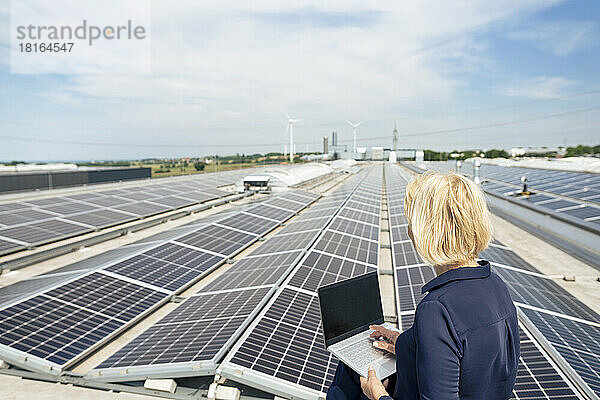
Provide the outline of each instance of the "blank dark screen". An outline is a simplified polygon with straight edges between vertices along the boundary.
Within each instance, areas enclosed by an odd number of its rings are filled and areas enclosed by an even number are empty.
[[[319,288],[319,296],[324,334],[326,343],[335,338],[367,325],[378,320],[383,320],[383,315],[377,273],[374,272]]]

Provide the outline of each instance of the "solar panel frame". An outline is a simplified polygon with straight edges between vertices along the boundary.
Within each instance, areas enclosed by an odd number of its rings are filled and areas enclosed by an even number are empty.
[[[294,220],[283,227],[277,234],[281,235],[302,232],[315,230],[319,230],[323,228],[331,218],[329,215],[324,217],[304,220]]]
[[[282,223],[265,218],[252,214],[243,212],[221,220],[216,223],[221,226],[233,228],[257,235],[262,236],[274,229]]]
[[[43,291],[4,305],[0,308],[0,316],[4,318],[0,333],[0,357],[12,364],[27,369],[56,375],[100,346],[112,337],[135,322],[148,314],[168,300],[168,292],[152,289],[136,283],[96,271],[92,271],[83,275],[78,275],[72,279],[47,288]],[[27,317],[21,322],[12,324],[12,328],[8,329],[7,318],[13,318],[28,309],[35,315],[39,314],[40,305],[49,303],[53,305],[46,309],[48,314],[52,313],[52,318],[37,323],[35,318]],[[126,290],[136,288],[124,296],[127,301],[133,300],[133,296],[139,293],[149,300],[148,307],[143,311],[138,305],[134,309],[135,301],[128,304],[103,300],[121,290]],[[91,275],[101,275],[105,285],[96,289],[100,297],[90,303],[91,293],[85,300],[76,288],[81,284],[88,285],[95,279]],[[83,329],[79,329],[77,324],[63,322],[63,318],[72,314],[81,319],[95,322]],[[56,346],[48,346],[48,339],[44,339],[44,335],[37,335],[35,340],[23,341],[34,333],[47,331],[56,342]],[[27,330],[28,322],[36,329],[27,335],[8,334],[16,329]],[[67,310],[58,314],[64,316],[57,319],[57,309]],[[107,315],[102,311],[108,311],[114,315]],[[81,339],[79,344],[75,345],[77,338]],[[33,354],[25,347],[33,350],[37,349]],[[157,300],[152,305],[150,299]],[[25,345],[17,345],[21,340]],[[69,301],[62,300],[69,297]]]
[[[252,254],[255,255],[260,255],[278,253],[300,250],[306,249],[317,237],[320,231],[316,230],[312,231],[300,232],[283,235],[278,235],[274,237],[254,250]]]
[[[68,221],[72,221],[81,223],[92,226],[98,229],[104,228],[127,222],[134,221],[140,217],[110,209],[95,209],[97,210],[66,216],[64,219]]]
[[[292,286],[292,281],[302,266],[298,266],[284,282],[281,288],[229,353],[221,365],[219,371],[222,376],[281,396],[305,399],[324,398],[326,389],[331,381],[337,362],[326,350],[319,326],[321,317],[317,305],[318,299],[315,293]],[[243,367],[236,360],[237,351],[244,346],[249,349],[258,349],[265,354],[258,358],[253,354],[249,355],[252,362],[265,363],[254,368]],[[312,250],[306,257],[312,254],[322,257],[342,258]],[[289,291],[296,293],[293,300],[284,298]],[[270,342],[270,332],[281,337]],[[373,270],[377,266],[358,263]],[[312,302],[311,311],[307,311],[307,304]],[[283,317],[288,310],[294,311],[287,317]],[[372,167],[370,171],[380,172],[378,168]],[[288,319],[289,323],[277,321]],[[276,368],[277,373],[273,368],[268,369],[269,365]],[[378,173],[374,179],[381,179]],[[281,306],[282,299],[287,306]],[[297,369],[299,364],[302,372]],[[323,263],[324,268],[329,264]],[[326,230],[324,232],[337,233]],[[308,329],[302,327],[310,325]],[[338,274],[338,279],[343,278]]]
[[[238,382],[267,390],[276,395],[303,399],[323,397],[326,390],[329,386],[337,366],[337,361],[325,348],[320,322],[320,315],[317,297],[290,287],[284,287],[265,307],[263,311],[231,350],[220,367],[221,375]],[[314,329],[306,329],[301,321],[305,321]],[[328,366],[323,378],[322,365]],[[298,371],[298,363],[302,363],[302,371]],[[297,360],[296,365],[287,358]],[[256,357],[260,353],[262,358]]]
[[[588,323],[533,309],[518,307],[519,317],[526,327],[544,348],[557,362],[574,383],[591,398],[600,396],[600,324]]]
[[[260,311],[274,290],[272,287],[253,287],[233,291],[200,293],[192,296],[180,306],[112,355],[87,374],[88,379],[111,382],[139,380],[150,378],[165,378],[210,375],[215,373],[218,362],[251,322],[252,318]],[[182,334],[193,332],[191,336],[186,336],[186,341],[177,340]],[[135,356],[135,352],[142,352],[143,356]]]
[[[252,214],[282,222],[287,220],[296,214],[295,212],[284,209],[266,204],[267,203],[262,203],[245,210],[246,213]]]
[[[492,270],[502,278],[507,284],[512,298],[515,303],[523,304],[579,318],[583,318],[595,322],[600,323],[600,316],[578,299],[555,282],[549,277],[539,274],[534,274],[511,269],[504,267],[496,266]]]
[[[197,231],[185,235],[173,241],[189,245],[205,251],[216,253],[224,256],[229,257],[253,243],[258,239],[258,235],[243,232],[211,224]]]
[[[358,261],[376,266],[378,265],[378,255],[379,242],[352,236],[327,229],[319,239],[314,247],[315,250],[345,258]]]
[[[520,345],[521,351],[516,380],[513,390],[513,395],[512,399],[519,400],[531,399],[548,400],[560,399],[567,400],[575,400],[580,398],[577,394],[575,389],[566,378],[562,372],[543,349],[536,343],[530,335],[523,330],[522,324],[519,324],[520,338]]]
[[[215,279],[199,290],[203,292],[228,290],[249,287],[271,285],[278,286],[286,276],[285,272],[295,265],[303,255],[302,249],[297,251],[275,254],[259,255],[255,256],[251,254],[234,263],[234,266],[224,272],[219,279]]]
[[[18,243],[14,241],[7,240],[0,238],[0,255],[5,255],[25,249],[27,246],[23,243]]]

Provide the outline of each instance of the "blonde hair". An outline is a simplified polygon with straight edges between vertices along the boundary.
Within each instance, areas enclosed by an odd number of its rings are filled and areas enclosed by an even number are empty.
[[[417,252],[428,264],[440,266],[463,263],[477,257],[479,253],[488,246],[492,234],[491,223],[484,193],[481,188],[470,180],[455,173],[443,174],[438,172],[428,171],[415,178],[407,185],[404,203],[404,208]]]

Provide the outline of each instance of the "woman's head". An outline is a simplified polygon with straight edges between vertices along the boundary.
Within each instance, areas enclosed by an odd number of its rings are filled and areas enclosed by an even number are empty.
[[[484,194],[480,187],[468,179],[455,173],[445,174],[429,171],[417,177],[407,185],[404,204],[405,214],[407,218],[412,238],[418,253],[429,264],[439,266],[460,264],[474,259],[483,250],[487,247],[491,237],[491,224]]]

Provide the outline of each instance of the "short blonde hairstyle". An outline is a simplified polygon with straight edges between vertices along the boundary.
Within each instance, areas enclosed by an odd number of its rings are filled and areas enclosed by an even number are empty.
[[[405,213],[412,233],[415,246],[418,253],[428,264],[440,266],[463,263],[477,257],[479,253],[488,246],[492,234],[491,223],[484,193],[478,185],[466,178],[454,173],[445,174],[437,172],[428,171],[415,178],[406,187],[404,206]]]

